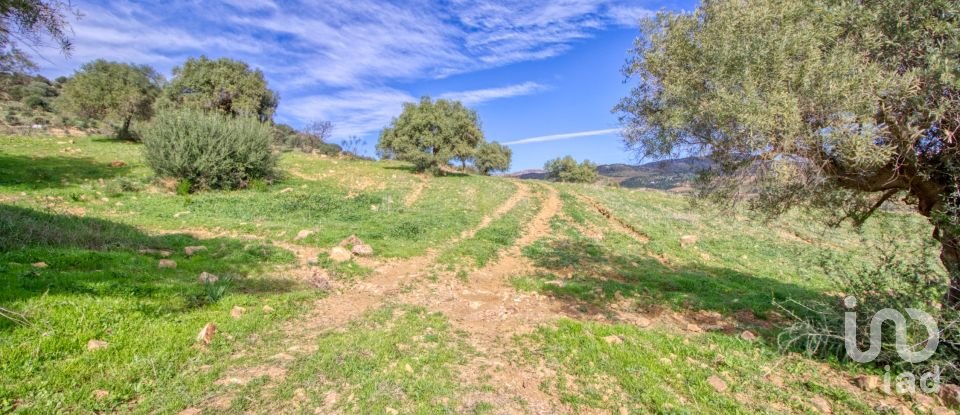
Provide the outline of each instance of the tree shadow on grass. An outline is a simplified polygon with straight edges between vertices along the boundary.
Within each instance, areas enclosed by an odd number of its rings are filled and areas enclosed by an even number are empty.
[[[267,265],[294,262],[293,254],[277,247],[228,238],[200,240],[188,235],[176,234],[155,236],[146,234],[135,227],[100,219],[46,213],[24,208],[0,204],[0,306],[6,307],[39,296],[62,296],[129,297],[166,304],[165,308],[171,312],[184,311],[216,301],[207,299],[207,287],[198,282],[199,273],[206,272],[233,278],[226,293],[285,293],[299,288],[294,280],[284,279],[247,278]],[[169,259],[178,263],[175,269],[159,268],[159,259]],[[203,246],[207,249],[191,256],[184,253],[185,246]],[[11,325],[0,318],[0,329]],[[42,261],[46,266],[33,266]]]
[[[705,266],[669,266],[650,256],[617,253],[587,238],[575,238],[539,242],[526,248],[523,253],[533,260],[537,266],[549,272],[532,277],[536,285],[557,298],[605,310],[621,296],[634,299],[642,306],[714,311],[729,316],[749,311],[759,318],[766,318],[778,307],[773,303],[792,299],[805,304],[826,301],[825,295],[807,288],[769,278],[760,277],[724,268]],[[546,282],[558,279],[556,274],[570,275],[560,284]]]
[[[17,186],[30,189],[54,188],[64,186],[64,181],[77,182],[85,180],[106,179],[124,175],[129,171],[129,167],[112,167],[107,163],[100,162],[88,157],[69,157],[59,156],[35,157],[0,154],[0,186]]]

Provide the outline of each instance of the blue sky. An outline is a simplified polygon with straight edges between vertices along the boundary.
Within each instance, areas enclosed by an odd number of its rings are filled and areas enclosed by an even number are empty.
[[[365,151],[371,155],[380,129],[399,113],[401,104],[425,96],[459,99],[478,111],[488,140],[509,144],[514,150],[513,171],[540,167],[548,159],[568,154],[602,163],[630,162],[635,159],[623,149],[612,108],[630,90],[619,71],[638,32],[637,20],[658,10],[691,10],[696,3],[686,0],[359,0],[295,1],[249,0],[143,2],[73,1],[83,16],[73,22],[75,50],[68,58],[49,50],[40,61],[43,73],[49,76],[70,74],[81,64],[97,58],[151,65],[164,74],[190,56],[229,57],[242,60],[262,70],[281,98],[276,120],[298,127],[316,119],[334,122],[334,142],[356,135],[368,143]]]

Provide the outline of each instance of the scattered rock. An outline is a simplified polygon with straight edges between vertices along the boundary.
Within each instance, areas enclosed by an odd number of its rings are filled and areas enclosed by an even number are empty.
[[[159,261],[158,266],[159,268],[163,268],[174,269],[177,267],[177,263],[173,260],[165,259],[163,259]]]
[[[264,305],[261,310],[265,313],[272,313],[274,310],[275,309],[268,305]]]
[[[230,316],[235,319],[240,319],[245,312],[247,310],[243,307],[237,306],[235,306],[231,309],[230,314]]]
[[[728,388],[727,384],[722,379],[715,375],[711,375],[707,380],[707,383],[712,387],[718,392],[721,393],[725,392]]]
[[[197,253],[202,251],[206,251],[208,248],[205,246],[188,246],[184,248],[184,251],[187,256],[191,256]]]
[[[564,287],[565,283],[561,280],[552,280],[544,282],[544,285],[549,286]]]
[[[475,310],[477,310],[481,308],[483,304],[482,302],[476,301],[470,301],[468,305],[470,309]]]
[[[186,211],[182,212],[178,212],[173,215],[174,218],[180,218],[180,217],[191,213],[192,212]]]
[[[878,389],[880,385],[880,378],[876,376],[862,375],[864,376],[859,376],[853,379],[853,382],[856,386],[865,391],[872,391]]]
[[[119,160],[115,160],[110,163],[110,167],[117,168],[124,167],[128,164],[123,161]]]
[[[395,409],[390,407],[386,407],[385,410],[386,413],[390,415],[395,415],[400,414],[398,413],[400,412]]]
[[[823,414],[833,414],[832,408],[829,402],[824,398],[820,396],[815,396],[817,397],[812,398],[810,402],[816,410]]]
[[[409,373],[414,373],[414,371],[410,364],[408,363],[404,365],[404,370]]]
[[[278,193],[282,194],[290,192],[292,192],[294,189],[290,187],[288,187],[283,189]]]
[[[297,234],[294,239],[296,241],[304,240],[310,236],[315,232],[311,230],[302,230],[297,233]]]
[[[105,348],[109,346],[109,343],[105,341],[93,339],[94,340],[89,340],[87,344],[87,350],[91,351]]]
[[[365,243],[355,235],[351,235],[340,242],[337,246],[344,247],[352,247],[356,245],[362,245]]]
[[[621,344],[623,343],[623,340],[621,336],[617,335],[611,335],[603,338],[603,340],[607,343],[612,345]]]
[[[209,345],[213,340],[216,333],[217,328],[215,324],[211,323],[207,323],[201,330],[198,334],[196,341],[205,345]]]
[[[683,235],[680,239],[681,247],[686,248],[692,246],[696,244],[699,238],[695,235]]]
[[[151,249],[141,249],[137,252],[144,255],[154,255],[159,256],[165,258],[171,256],[172,252],[167,250]]]
[[[105,398],[109,395],[109,391],[98,389],[99,390],[94,390],[93,393],[94,398],[99,400]]]
[[[359,245],[354,245],[351,251],[354,255],[361,256],[371,256],[375,253],[371,246],[364,244],[357,244]]]
[[[330,291],[332,287],[330,281],[325,272],[317,271],[315,270],[310,278],[310,283],[317,289],[323,291]]]
[[[206,272],[202,272],[198,278],[198,282],[202,284],[213,284],[219,281],[219,277],[213,274]]]
[[[941,385],[941,387],[939,395],[945,406],[960,409],[960,386],[951,384]]]
[[[37,262],[32,264],[32,265],[34,268],[38,268],[42,269],[43,268],[47,268],[48,266],[49,265],[44,262]]]
[[[703,330],[699,325],[692,323],[688,323],[685,327],[686,331],[694,333],[699,333],[703,332]]]
[[[195,408],[188,408],[179,412],[177,415],[201,415],[202,413],[201,409]]]
[[[752,342],[757,340],[757,336],[752,332],[748,330],[744,330],[740,335],[741,339],[746,340],[744,341]]]
[[[644,328],[648,327],[653,323],[648,318],[641,316],[637,316],[633,317],[633,322],[639,327]]]
[[[334,261],[339,263],[348,261],[352,259],[352,255],[350,251],[348,251],[342,247],[338,246],[331,249],[329,255],[330,259]]]

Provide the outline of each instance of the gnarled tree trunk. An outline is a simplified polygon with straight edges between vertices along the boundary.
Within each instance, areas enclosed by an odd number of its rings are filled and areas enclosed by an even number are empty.
[[[942,245],[940,257],[942,263],[948,272],[950,279],[949,287],[944,299],[944,306],[956,309],[960,308],[960,235],[948,231],[940,227],[935,230],[935,237]]]

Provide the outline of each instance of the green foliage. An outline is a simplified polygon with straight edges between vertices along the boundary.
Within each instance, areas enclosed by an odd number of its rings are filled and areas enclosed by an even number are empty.
[[[253,70],[246,63],[228,58],[222,58],[214,60],[202,56],[198,58],[190,58],[183,65],[173,69],[174,78],[164,90],[159,104],[163,108],[171,108],[211,111],[235,117],[256,117],[263,122],[271,120],[278,103],[277,93],[269,89],[263,74],[260,70]]]
[[[597,165],[585,159],[583,162],[578,164],[572,156],[564,156],[566,157],[549,160],[545,165],[548,179],[561,182],[580,183],[592,183],[598,180]]]
[[[495,142],[480,144],[477,149],[474,164],[481,174],[488,175],[492,172],[497,171],[504,171],[509,170],[511,164],[512,150],[508,147]]]
[[[315,152],[321,154],[329,156],[335,156],[340,154],[343,150],[340,145],[326,142],[326,134],[319,134],[315,132],[301,132],[286,124],[276,124],[273,128],[273,144],[284,151],[297,150],[309,153]]]
[[[64,84],[59,104],[64,110],[81,118],[105,121],[113,124],[118,138],[128,139],[132,137],[130,129],[131,122],[147,120],[153,115],[153,104],[160,92],[160,88],[164,78],[147,65],[134,65],[107,61],[101,59],[83,65],[79,71]]]
[[[0,2],[0,73],[8,74],[35,70],[37,67],[23,49],[25,47],[32,49],[42,46],[50,40],[64,52],[68,52],[73,48],[69,39],[70,27],[67,15],[75,13],[70,3],[54,0],[18,0]]]
[[[271,131],[269,126],[249,117],[232,118],[217,114],[206,114],[194,111],[172,111],[160,113],[143,132],[144,159],[157,175],[189,181],[195,189],[229,189],[246,187],[253,179],[273,177],[276,161],[270,149]]]
[[[722,168],[705,179],[704,191],[725,202],[750,193],[752,207],[776,214],[798,204],[830,208],[826,211],[861,221],[889,198],[906,191],[921,214],[930,217],[944,212],[948,221],[935,220],[941,232],[935,234],[944,247],[944,262],[954,278],[946,303],[960,305],[960,232],[943,225],[960,223],[960,211],[947,212],[943,207],[960,198],[957,133],[960,126],[960,7],[954,0],[886,0],[863,2],[756,0],[747,1],[723,0],[704,3],[694,11],[680,14],[662,13],[646,22],[624,74],[638,78],[640,83],[618,107],[627,143],[644,156],[665,156],[681,151],[707,152]]]
[[[477,146],[484,140],[477,114],[459,102],[440,99],[434,102],[428,97],[422,97],[420,103],[406,103],[400,116],[394,119],[391,125],[382,131],[377,147],[378,153],[387,158],[412,162],[418,171],[424,171],[429,169],[438,170],[440,166],[445,166],[453,159],[460,160],[463,165],[472,158]]]
[[[42,97],[34,95],[31,95],[24,98],[23,102],[26,107],[30,109],[34,109],[49,110],[50,106],[48,102]]]

